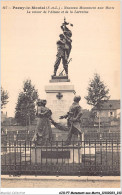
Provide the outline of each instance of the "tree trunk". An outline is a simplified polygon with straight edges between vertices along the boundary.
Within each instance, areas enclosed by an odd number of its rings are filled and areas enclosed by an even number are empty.
[[[99,113],[99,130],[100,140],[102,137],[100,126],[100,110]]]
[[[100,110],[99,112],[99,134],[100,132]]]
[[[29,127],[30,125],[30,113],[29,115]]]

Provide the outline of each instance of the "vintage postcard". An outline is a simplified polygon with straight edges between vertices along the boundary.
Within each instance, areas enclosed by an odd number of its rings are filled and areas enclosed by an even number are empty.
[[[103,194],[108,193],[121,194],[120,185],[121,181],[120,177],[121,173],[120,168],[121,147],[120,134],[120,1],[1,1],[1,185],[3,193],[40,194]]]

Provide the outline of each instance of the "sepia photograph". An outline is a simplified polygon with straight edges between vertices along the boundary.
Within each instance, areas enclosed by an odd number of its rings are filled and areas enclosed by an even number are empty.
[[[7,193],[11,192],[25,194],[95,194],[116,193],[121,194],[121,167],[120,160],[121,156],[120,121],[120,17],[120,1],[20,1],[1,1],[1,188],[3,193]]]

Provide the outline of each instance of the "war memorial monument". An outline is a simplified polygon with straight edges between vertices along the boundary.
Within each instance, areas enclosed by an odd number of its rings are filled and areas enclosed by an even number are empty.
[[[83,152],[81,152],[81,148],[78,141],[81,141],[83,138],[83,133],[81,128],[80,119],[82,115],[81,106],[80,108],[79,102],[81,99],[81,97],[75,95],[74,85],[70,81],[68,73],[68,66],[71,60],[70,54],[72,47],[72,33],[68,26],[72,27],[74,25],[68,23],[64,17],[64,21],[60,28],[62,32],[59,36],[59,40],[57,42],[57,49],[56,60],[54,64],[54,73],[49,81],[49,84],[45,86],[46,97],[47,96],[46,100],[39,100],[38,105],[38,111],[37,116],[39,119],[35,136],[33,140],[38,146],[53,145],[53,150],[52,147],[49,149],[44,149],[36,148],[37,156],[37,162],[44,161],[48,158],[55,163],[58,157],[58,162],[63,160],[64,163],[68,162],[69,163],[74,163],[72,162],[80,163],[82,155],[78,155]],[[62,61],[63,69],[58,75],[57,71]],[[33,150],[32,155],[32,161],[35,162],[35,150]],[[69,148],[73,145],[76,144],[76,149]],[[58,152],[57,149],[57,142],[58,140]],[[73,144],[72,142],[73,139]]]

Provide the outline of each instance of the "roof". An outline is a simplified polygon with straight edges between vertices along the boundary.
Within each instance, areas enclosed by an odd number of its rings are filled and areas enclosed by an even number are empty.
[[[115,110],[120,109],[120,100],[108,100],[108,101],[103,103],[101,110]],[[93,110],[97,110],[94,106]]]

